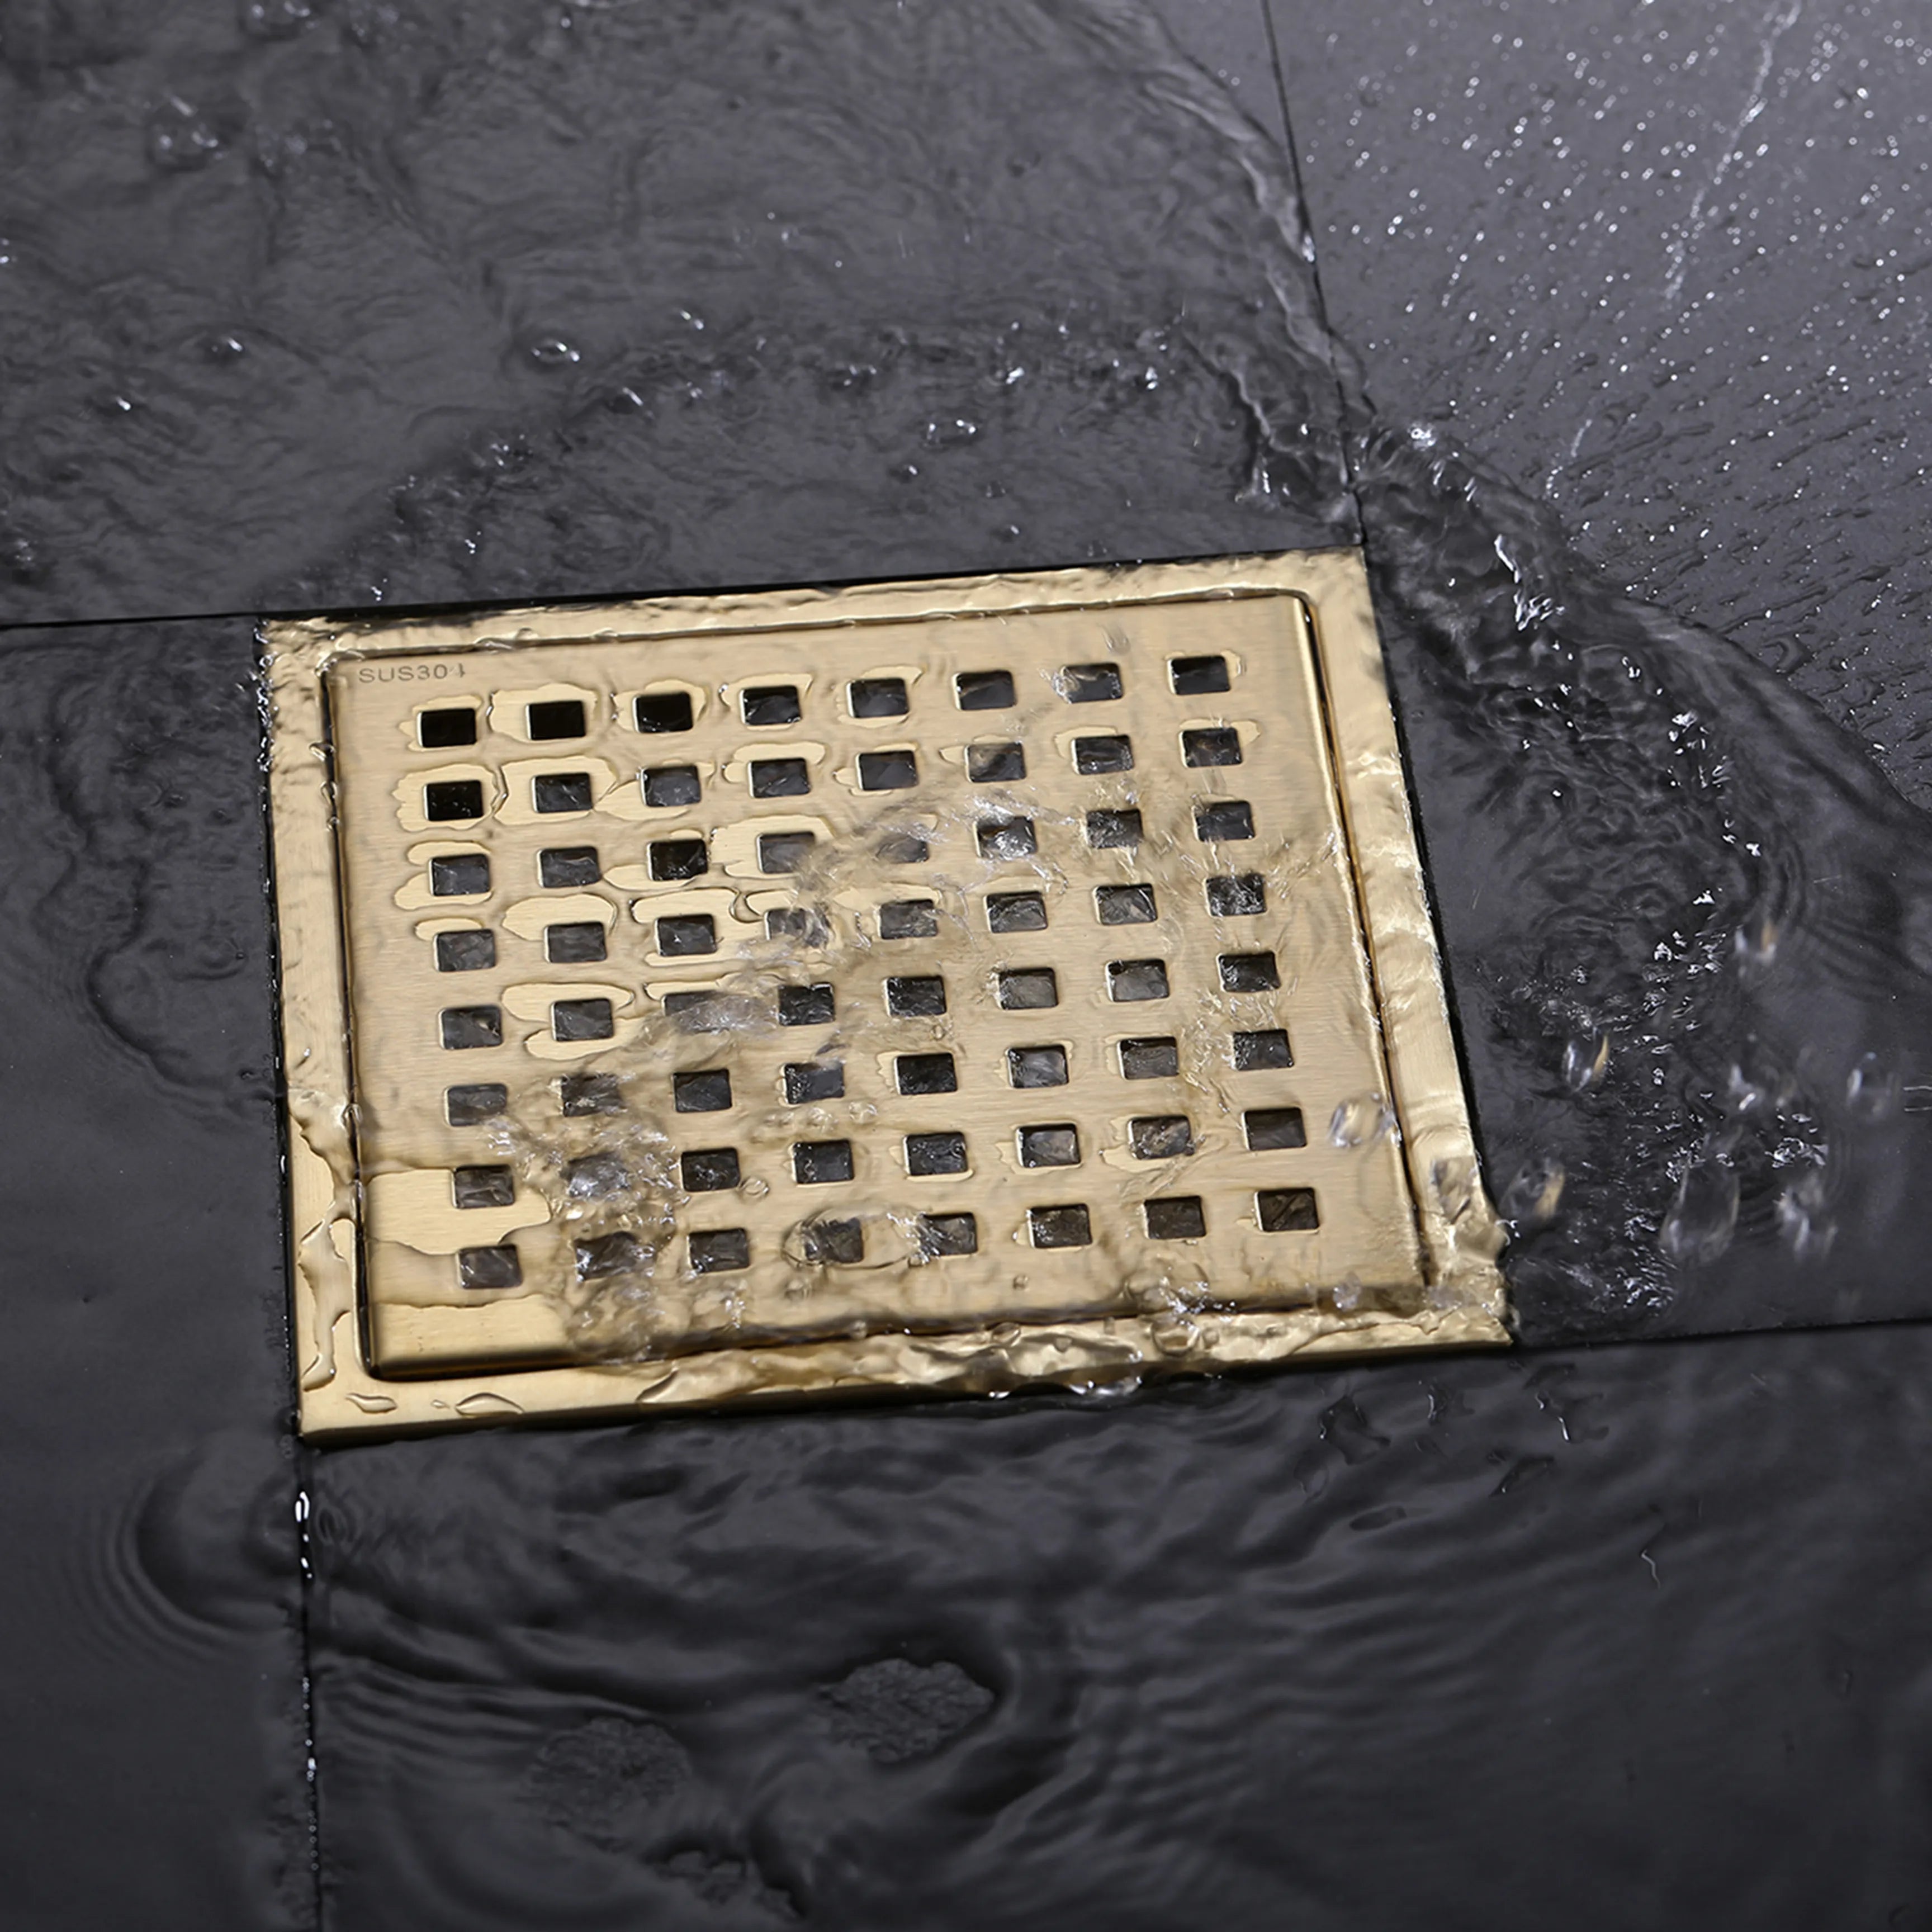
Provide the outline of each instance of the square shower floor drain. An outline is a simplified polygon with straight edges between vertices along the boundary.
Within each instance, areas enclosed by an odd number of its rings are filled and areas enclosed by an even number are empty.
[[[502,615],[467,624],[281,625],[270,631],[273,784],[304,1426],[314,1432],[909,1384],[988,1388],[1364,1347],[1502,1340],[1494,1226],[1477,1178],[1371,621],[1352,555]]]

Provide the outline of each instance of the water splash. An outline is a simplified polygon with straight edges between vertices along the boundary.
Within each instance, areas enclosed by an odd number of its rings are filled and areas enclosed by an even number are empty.
[[[1900,1100],[1926,1078],[1932,1006],[1932,824],[1894,792],[1857,744],[1772,673],[1724,640],[1618,596],[1574,556],[1544,510],[1433,430],[1371,425],[1360,439],[1358,474],[1378,601],[1420,790],[1430,861],[1492,1178],[1512,1204],[1519,1239],[1509,1264],[1523,1331],[1534,1339],[1748,1327],[1922,1312],[1926,1306],[1908,1204],[1932,1175],[1932,1140]],[[1562,1171],[1560,1200],[1535,1178]]]

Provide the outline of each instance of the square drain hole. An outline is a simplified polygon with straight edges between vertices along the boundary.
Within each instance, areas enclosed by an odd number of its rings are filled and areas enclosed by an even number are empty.
[[[851,1387],[1006,1385],[1370,1347],[1502,1340],[1495,1226],[1478,1177],[1358,560],[1343,554],[1106,573],[356,626],[317,621],[271,628],[273,796],[286,1052],[306,1072],[290,1124],[304,1428],[320,1434]],[[1378,1135],[1327,1131],[1330,1119],[1388,1122]]]

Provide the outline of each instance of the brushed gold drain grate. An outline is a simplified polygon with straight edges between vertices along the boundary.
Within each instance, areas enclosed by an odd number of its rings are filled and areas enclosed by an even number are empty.
[[[1360,573],[1347,555],[768,598],[514,614],[466,626],[276,626],[269,656],[304,1425],[314,1431],[901,1384],[990,1387],[1354,1347],[1501,1340],[1494,1228],[1477,1180]]]

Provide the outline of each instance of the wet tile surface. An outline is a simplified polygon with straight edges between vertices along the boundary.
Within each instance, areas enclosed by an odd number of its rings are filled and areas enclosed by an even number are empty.
[[[1292,71],[1295,129],[1330,320],[1359,356],[1367,387],[1390,418],[1438,422],[1541,500],[1616,585],[1734,636],[1871,746],[1896,783],[1922,803],[1932,793],[1924,718],[1932,686],[1923,645],[1932,413],[1919,348],[1932,322],[1920,232],[1932,149],[1922,100],[1932,46],[1915,7],[1591,4],[1552,9],[1398,0],[1368,24],[1346,0],[1269,0]]]
[[[0,1221],[8,1230],[0,1348],[0,1533],[10,1553],[0,1591],[0,1797],[10,1922],[25,1927],[170,1924],[278,1928],[308,1924],[313,1903],[296,1526],[298,1474],[290,1439],[275,1078],[250,631],[232,623],[12,634],[0,647],[0,818],[8,835],[0,964],[5,1106],[0,1111]]]
[[[1165,106],[1173,48],[1150,22],[1096,29],[1019,0],[988,0],[967,20],[838,9],[818,23],[738,10],[184,4],[134,17],[61,8],[8,19],[0,108],[14,136],[0,179],[8,211],[0,314],[10,366],[1,412],[0,619],[26,620],[640,592],[1302,547],[1351,536],[1334,385],[1306,329],[1253,326],[1270,305],[1308,311],[1308,266],[1288,240],[1244,223],[1253,189],[1214,120],[1238,112],[1204,74],[1190,112]],[[1252,56],[1258,16],[1230,7],[1216,57]],[[1146,219],[1153,169],[1180,198]]]
[[[1927,1331],[1916,1326],[1231,1384],[1086,1409],[772,1418],[338,1451],[307,1459],[323,1895],[340,1928],[1912,1924],[1924,1919],[1924,1567],[1911,1541],[1928,1420]],[[840,199],[792,196],[789,158],[827,152],[821,130],[762,175],[694,148],[680,198],[640,194],[650,141],[568,189],[623,214],[616,266],[518,184],[526,149],[479,149],[460,106],[480,91],[562,152],[586,119],[634,129],[638,91],[588,75],[560,15],[504,37],[369,8],[20,8],[1,14],[9,394],[4,612],[98,618],[309,602],[676,587],[1305,542],[1334,520],[1331,470],[1296,468],[1301,387],[1239,168],[1213,122],[1096,26],[1052,41],[1030,104],[1000,63],[1028,29],[976,48],[867,20],[857,98],[867,135],[919,156],[922,183],[894,214],[932,301],[902,302],[878,172]],[[12,1922],[259,1928],[305,1922],[310,1892],[281,1274],[246,638],[236,627],[16,634],[2,646],[9,1218],[4,1589]],[[1335,10],[1280,0],[1276,16],[1336,316],[1398,420],[1451,404],[1495,460],[1548,494],[1621,582],[1737,623],[1918,784],[1918,54],[1904,20],[1612,3],[1541,18],[1500,5]],[[718,74],[812,98],[812,50],[718,35],[668,74],[695,119],[746,124]],[[1041,151],[1095,106],[1066,76],[1093,64],[1109,122],[1090,175]],[[704,267],[717,179],[754,235],[745,277]],[[801,314],[768,353],[746,286],[786,290]],[[1139,238],[1142,273],[1055,224]],[[1682,177],[1627,184],[1623,142]]]

